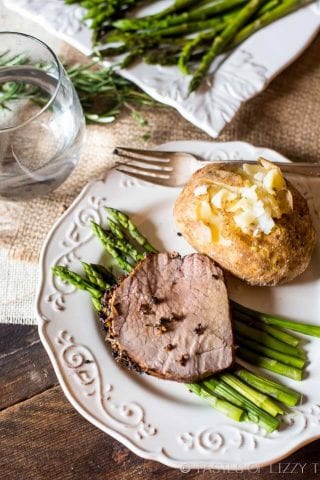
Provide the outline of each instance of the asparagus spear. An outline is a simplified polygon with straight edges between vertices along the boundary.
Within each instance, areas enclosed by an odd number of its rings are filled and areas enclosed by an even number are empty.
[[[91,265],[95,270],[95,271],[99,272],[108,284],[113,285],[117,282],[112,272],[100,264],[91,264]]]
[[[198,0],[176,0],[172,5],[163,10],[158,13],[148,17],[149,20],[152,21],[156,19],[159,19],[171,14],[181,11],[179,10],[184,10],[191,6],[195,5],[200,1]]]
[[[99,50],[99,55],[103,57],[108,57],[117,56],[128,52],[129,48],[129,46],[125,44],[119,46],[115,46],[104,48]]]
[[[266,332],[253,327],[244,323],[244,322],[234,319],[234,327],[237,333],[248,338],[253,340],[268,347],[283,353],[300,358],[304,358],[304,352],[296,347],[284,343],[273,337]]]
[[[254,33],[262,28],[287,15],[313,2],[315,0],[284,0],[280,5],[269,11],[266,11],[263,15],[247,25],[243,28],[237,34],[230,45],[231,49],[232,48],[236,47]]]
[[[115,282],[111,273],[101,265],[89,264],[85,262],[81,262],[84,271],[89,281],[94,285],[98,287],[103,290],[110,288]]]
[[[145,51],[146,50],[140,47],[140,48],[133,49],[124,59],[121,64],[121,68],[126,69],[124,68],[128,68],[138,60],[144,53]]]
[[[135,261],[139,261],[143,259],[144,258],[144,254],[140,253],[131,243],[127,241],[127,239],[125,235],[121,229],[120,225],[113,221],[109,218],[108,223],[110,230],[114,237],[118,240],[119,244],[123,242],[123,247],[121,247],[121,250],[125,253],[129,254]]]
[[[267,357],[272,359],[277,360],[285,364],[301,369],[305,366],[305,360],[281,352],[268,347],[267,346],[239,335],[237,335],[236,338],[239,343],[239,345],[250,349]]]
[[[265,331],[275,338],[283,342],[295,347],[298,347],[300,340],[296,337],[278,328],[264,324],[260,324],[259,328]],[[300,350],[302,353],[301,358],[305,356],[305,355],[302,350]]]
[[[236,311],[244,312],[256,319],[268,325],[284,328],[305,334],[311,336],[320,337],[320,326],[293,321],[285,318],[259,312],[249,308],[245,307],[234,302],[231,302],[234,307]]]
[[[148,241],[141,233],[136,226],[130,219],[127,215],[113,208],[107,207],[106,206],[106,210],[111,218],[116,222],[118,222],[124,229],[128,231],[128,232],[134,240],[143,247],[146,252],[156,253],[157,251]]]
[[[153,29],[145,32],[142,34],[146,37],[156,37],[158,42],[162,40],[161,36],[162,37],[173,37],[181,35],[188,35],[192,33],[210,29],[220,25],[220,24],[232,16],[229,14],[221,17],[187,23],[181,23],[183,24],[161,29]],[[234,12],[231,13],[234,15]]]
[[[102,290],[92,283],[84,279],[79,275],[74,272],[70,271],[67,267],[61,266],[57,266],[52,268],[53,275],[60,277],[64,281],[71,284],[77,288],[88,292],[91,296],[92,301],[95,309],[99,311],[101,307],[100,300],[103,294]]]
[[[229,373],[221,374],[220,373],[219,378],[244,396],[258,406],[273,416],[284,413],[283,409],[276,403],[266,395],[262,393],[257,391],[243,382],[237,377]]]
[[[180,54],[180,48],[173,46],[174,47],[160,48],[156,48],[148,50],[142,57],[144,62],[148,64],[155,64],[163,66],[170,66],[177,65],[178,59],[178,54]]]
[[[209,402],[210,405],[218,411],[226,415],[234,420],[239,422],[245,419],[245,415],[244,410],[240,408],[225,400],[219,398],[212,392],[208,393],[208,391],[203,388],[200,384],[193,383],[187,385],[190,391]]]
[[[237,33],[245,24],[258,10],[267,0],[250,0],[241,10],[238,14],[214,40],[208,51],[204,56],[199,66],[195,72],[189,86],[189,93],[198,88],[205,76],[212,62],[216,56],[224,50],[233,39]]]
[[[302,381],[302,370],[292,366],[286,365],[278,361],[264,356],[254,352],[244,347],[240,346],[237,352],[239,357],[244,360],[254,365],[279,374],[298,381]]]
[[[118,29],[124,31],[137,30],[154,28],[155,29],[166,28],[188,22],[203,20],[207,20],[217,14],[231,9],[248,1],[246,0],[216,0],[206,7],[202,7],[189,11],[184,12],[179,15],[168,16],[165,18],[156,22],[152,22],[147,17],[144,19],[132,19],[128,18],[119,20],[113,23],[113,26]]]
[[[105,231],[104,232],[104,237],[108,237],[108,241],[111,246],[112,244],[113,248],[115,248],[121,251],[126,255],[130,256],[131,257],[137,262],[143,259],[144,258],[144,254],[140,253],[131,243],[126,241],[125,238],[119,238],[119,236],[112,235],[111,236],[109,232]],[[100,232],[100,235],[103,236],[103,232]]]
[[[294,406],[300,403],[302,396],[300,393],[285,386],[277,383],[271,380],[256,374],[240,366],[238,366],[235,372],[240,378],[255,389],[272,397],[275,398],[284,404],[288,406]]]
[[[121,229],[120,225],[112,220],[111,218],[108,218],[108,225],[112,234],[117,238],[121,240],[127,241],[125,235]]]
[[[99,225],[92,221],[92,229],[95,234],[99,239],[105,248],[109,253],[117,262],[121,268],[127,272],[129,272],[132,270],[132,266],[127,260],[125,254],[115,246],[115,242],[111,240],[111,238]]]
[[[222,21],[221,23],[216,25],[215,27],[208,31],[203,33],[198,34],[197,36],[189,40],[182,49],[181,53],[179,57],[178,64],[179,69],[185,74],[188,75],[189,73],[188,63],[192,54],[197,46],[203,43],[204,40],[211,40],[216,37],[217,34],[226,27],[227,23]]]
[[[283,2],[283,0],[269,0],[267,3],[262,6],[259,10],[257,14],[257,16],[260,16],[269,11],[273,9]]]
[[[294,347],[298,347],[300,340],[293,335],[279,328],[268,325],[262,323],[250,316],[239,311],[232,311],[235,318],[250,326],[266,332],[275,338]],[[301,349],[302,354],[301,355],[301,359],[303,355],[303,351]]]
[[[90,282],[84,279],[79,275],[69,270],[69,268],[64,266],[56,266],[52,268],[53,275],[60,277],[62,280],[71,284],[77,288],[88,292],[97,299],[101,298],[101,288]]]
[[[164,66],[178,65],[179,57],[181,53],[181,48],[175,48],[165,47],[158,50],[152,49],[146,52],[143,56],[143,60],[147,63],[156,64]],[[206,51],[206,47],[205,43],[200,43],[191,54],[190,58],[190,62],[195,63],[201,59]]]
[[[236,405],[240,405],[247,411],[249,419],[254,422],[257,423],[264,428],[269,432],[271,432],[277,429],[279,425],[279,420],[268,413],[259,407],[254,403],[224,382],[225,381],[218,380],[214,377],[209,379],[202,382],[202,383],[208,391],[228,400],[236,404]]]
[[[320,326],[293,321],[286,319],[269,315],[262,314],[259,319],[264,323],[268,325],[272,325],[277,326],[298,332],[307,335],[316,337],[320,337]]]
[[[161,41],[161,38],[155,35],[151,36],[146,33],[141,34],[139,33],[131,33],[123,32],[115,30],[110,33],[108,33],[104,39],[107,43],[119,42],[123,42],[129,49],[144,48],[148,48],[153,46]]]

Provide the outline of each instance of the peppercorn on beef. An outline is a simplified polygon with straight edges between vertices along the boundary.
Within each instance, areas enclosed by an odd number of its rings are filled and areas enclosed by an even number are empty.
[[[104,322],[108,331],[107,339],[111,344],[114,356],[121,362],[130,368],[166,379],[184,382],[189,382],[199,380],[230,366],[234,358],[234,348],[228,299],[222,271],[208,256],[198,253],[182,257],[176,254],[148,254],[127,277],[111,292],[106,293],[104,300]]]

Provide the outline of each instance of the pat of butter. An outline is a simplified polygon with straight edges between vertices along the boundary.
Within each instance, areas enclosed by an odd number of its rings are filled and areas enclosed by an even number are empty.
[[[241,168],[244,173],[251,177],[255,177],[257,175],[259,179],[260,174],[265,175],[266,171],[261,165],[257,164],[250,164],[244,163]]]
[[[223,188],[217,192],[211,199],[211,204],[217,208],[222,209],[227,203],[237,199],[238,195],[234,192],[228,190],[224,188]]]
[[[281,173],[278,169],[270,169],[265,176],[263,180],[263,188],[269,192],[270,194],[274,194],[276,189],[277,190],[284,189],[286,186],[285,181]]]

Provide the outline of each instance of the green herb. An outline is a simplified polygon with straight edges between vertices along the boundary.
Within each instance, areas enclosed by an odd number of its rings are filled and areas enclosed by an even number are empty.
[[[154,100],[131,82],[119,76],[113,68],[99,68],[99,63],[95,62],[85,66],[77,64],[69,65],[65,66],[67,73],[73,84],[78,95],[84,111],[85,117],[88,123],[108,124],[113,122],[123,110],[128,110],[141,128],[145,128],[149,125],[140,111],[141,107],[155,107],[161,105]],[[40,104],[47,101],[39,88],[22,82],[8,82],[0,86],[0,109],[10,109],[10,102],[24,98],[29,98]],[[5,67],[28,64],[29,60],[27,56],[23,55],[15,56],[11,57],[8,51],[0,56],[0,67]],[[46,67],[39,65],[39,69]]]

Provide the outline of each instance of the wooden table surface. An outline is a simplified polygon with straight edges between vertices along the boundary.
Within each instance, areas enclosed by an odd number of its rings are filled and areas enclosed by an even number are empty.
[[[97,429],[80,416],[69,403],[62,392],[48,358],[42,346],[35,326],[0,325],[0,480],[62,480],[138,479],[150,479],[156,476],[160,479],[215,479],[220,480],[228,478],[266,480],[272,478],[278,480],[287,479],[291,475],[296,479],[311,479],[320,478],[320,441],[310,444],[280,463],[254,472],[244,472],[192,471],[186,474],[155,462],[142,460],[117,441]]]

